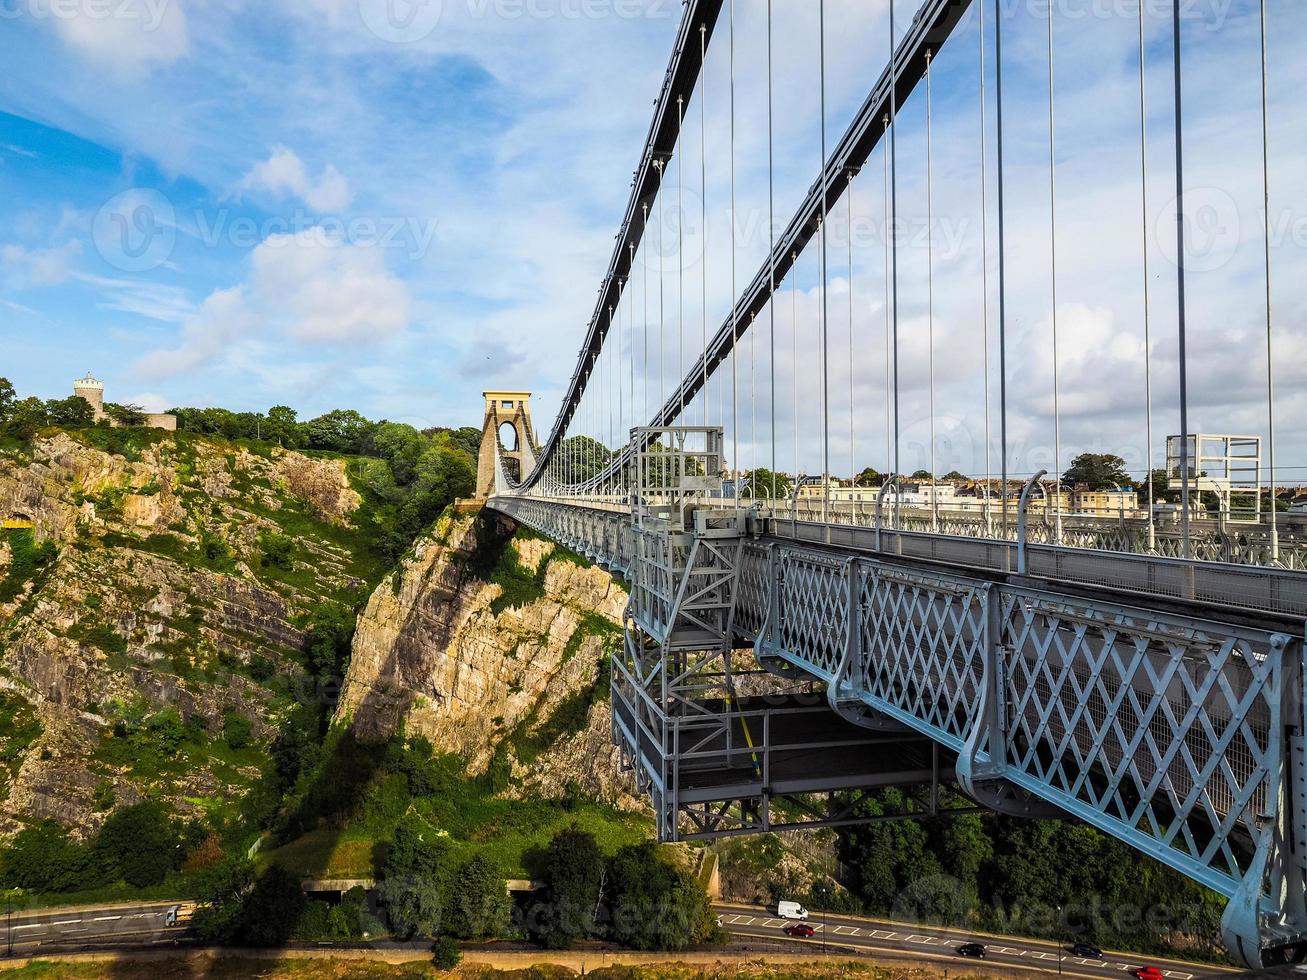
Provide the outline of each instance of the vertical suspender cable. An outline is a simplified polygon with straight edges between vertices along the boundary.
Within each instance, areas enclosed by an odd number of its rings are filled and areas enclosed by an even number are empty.
[[[774,509],[777,488],[776,392],[775,293],[776,288],[774,242],[775,235],[774,212],[774,158],[772,69],[773,65],[772,0],[767,0],[766,8],[767,24],[767,71],[768,91],[767,95],[768,117],[768,192],[769,293],[770,393],[771,422],[770,426],[772,483],[771,490],[771,501]]]
[[[749,445],[750,453],[750,497],[756,499],[757,495],[757,489],[754,474],[757,467],[757,437],[756,426],[757,422],[756,401],[756,358],[755,341],[756,311],[751,318],[749,334],[750,374],[750,400],[751,422]]]
[[[893,450],[892,367],[891,261],[891,238],[893,234],[890,215],[890,158],[888,149],[889,117],[887,113],[883,118],[882,156],[883,160],[883,205],[885,217],[884,237],[884,269],[885,357],[885,425],[886,453],[885,464],[887,472],[892,472],[894,467]]]
[[[648,359],[649,353],[648,335],[649,331],[649,300],[648,281],[649,273],[647,227],[649,207],[646,202],[643,206],[643,221],[641,239],[643,282],[642,350],[641,371],[641,384],[643,400],[643,417],[642,424],[648,425],[650,420]]]
[[[797,351],[797,254],[792,252],[790,277],[791,283],[792,328],[791,332],[792,346],[792,358],[791,369],[794,453],[794,482],[796,493],[796,501],[800,477],[799,418],[797,391],[798,366]]]
[[[706,163],[705,84],[706,66],[706,25],[700,25],[700,71],[699,75],[700,91],[699,102],[700,108],[701,164],[701,304],[701,351],[703,355],[703,380],[701,395],[703,424],[707,426],[708,416],[707,310],[707,241],[708,235],[707,216]]]
[[[730,263],[732,346],[730,354],[731,364],[731,388],[732,468],[735,474],[732,490],[738,500],[740,465],[738,429],[738,378],[736,345],[739,339],[736,294],[736,193],[735,146],[736,109],[735,100],[735,0],[728,0],[729,100],[730,236]]]
[[[1274,397],[1274,380],[1270,218],[1269,203],[1269,161],[1266,2],[1259,0],[1260,35],[1261,114],[1265,279],[1267,382],[1269,509],[1270,558],[1273,563],[1278,562],[1278,532],[1276,508],[1277,497],[1275,468],[1276,444]]]
[[[684,120],[684,96],[678,96],[678,132],[675,153],[677,161],[678,181],[677,228],[678,270],[678,365],[675,375],[677,379],[683,378],[685,365],[684,354],[684,229],[685,218],[683,194],[684,183],[683,174],[683,154],[680,143]],[[685,414],[684,393],[679,404],[680,416]],[[678,424],[685,425],[685,419],[678,417]]]
[[[859,511],[857,488],[856,447],[855,375],[854,360],[853,233],[853,175],[851,171],[847,174],[846,191],[846,226],[848,269],[848,360],[849,382],[849,450],[853,523],[858,524]]]
[[[998,332],[999,354],[1000,423],[1002,535],[1006,539],[1008,530],[1008,473],[1006,315],[1004,155],[1003,131],[1002,20],[1001,0],[994,0],[995,20],[996,142],[998,281]]]
[[[1050,218],[1050,264],[1054,437],[1055,501],[1055,539],[1058,544],[1062,543],[1063,499],[1061,472],[1061,419],[1060,414],[1058,324],[1056,196],[1056,140],[1054,106],[1054,64],[1053,29],[1054,3],[1048,5],[1047,30],[1049,158]]]
[[[1180,462],[1183,557],[1189,560],[1192,556],[1190,533],[1190,479],[1186,320],[1183,146],[1182,62],[1180,0],[1172,0],[1173,66],[1177,248],[1177,320],[1180,415]]]
[[[929,451],[928,467],[932,476],[931,498],[932,502],[931,531],[938,531],[938,489],[932,482],[937,477],[936,466],[935,373],[933,267],[933,141],[932,127],[933,105],[931,69],[932,52],[927,48],[925,77],[926,87],[927,208],[927,252],[928,268],[927,283],[928,315],[927,319],[928,365]]]
[[[985,491],[983,506],[985,530],[988,536],[993,532],[991,501],[992,494],[990,402],[989,328],[988,227],[987,119],[985,41],[985,4],[983,0],[979,5],[980,130],[981,218],[982,246],[982,308],[984,431],[985,448],[984,455]]]
[[[630,372],[629,402],[630,408],[630,424],[627,430],[634,429],[639,423],[637,417],[635,397],[634,398],[635,378],[634,339],[634,291],[629,281],[629,275],[627,282],[628,308],[627,322],[628,326],[628,361]],[[630,243],[629,248],[630,263],[629,267],[630,271],[634,272],[634,244]]]
[[[827,248],[828,188],[826,184],[826,158],[825,23],[825,0],[819,0],[819,44],[821,136],[821,211],[820,228],[821,325],[820,344],[821,368],[823,516],[823,523],[829,523],[830,485],[829,450],[829,384],[827,296]]]
[[[1151,554],[1156,548],[1155,506],[1155,492],[1153,476],[1153,430],[1152,407],[1151,343],[1148,194],[1147,182],[1148,176],[1146,61],[1145,22],[1145,3],[1141,1],[1139,7],[1139,84],[1141,223],[1144,344],[1146,436],[1145,478],[1147,483],[1147,549]]]
[[[897,105],[897,66],[895,36],[894,0],[890,0],[889,9],[890,77],[891,84],[890,113],[890,215],[889,228],[891,259],[891,296],[893,371],[893,425],[894,429],[893,472],[897,474],[900,470],[900,443],[898,345],[897,273],[897,144],[896,127]]]
[[[658,349],[660,362],[659,367],[659,397],[657,405],[660,411],[666,400],[665,385],[665,310],[664,300],[665,294],[664,247],[664,228],[666,221],[665,196],[664,189],[665,162],[659,160],[658,167],[660,178],[660,186],[658,194],[659,211],[658,250],[659,255],[658,270],[659,281],[658,300],[659,323],[658,328],[659,340]]]

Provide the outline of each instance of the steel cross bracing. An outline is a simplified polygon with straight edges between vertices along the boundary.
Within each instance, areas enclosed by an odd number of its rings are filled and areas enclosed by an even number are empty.
[[[1212,607],[1207,615],[1170,613],[1135,602],[1104,600],[1066,583],[1043,588],[976,572],[948,572],[890,554],[867,554],[780,539],[746,515],[735,580],[734,643],[752,643],[761,658],[776,658],[827,685],[829,704],[854,722],[921,734],[956,756],[957,779],[978,802],[1006,812],[1036,813],[1052,807],[1085,820],[1230,898],[1223,925],[1229,945],[1252,962],[1261,948],[1303,939],[1307,838],[1307,768],[1304,764],[1304,648],[1301,622],[1246,626],[1247,616]],[[672,637],[666,556],[650,555],[628,513],[558,501],[505,498],[491,505],[630,579],[633,594],[641,594],[645,566],[653,572],[646,626],[652,639]],[[648,649],[634,648],[628,632],[626,659],[631,674],[650,659]],[[671,812],[663,812],[660,827],[667,834]]]

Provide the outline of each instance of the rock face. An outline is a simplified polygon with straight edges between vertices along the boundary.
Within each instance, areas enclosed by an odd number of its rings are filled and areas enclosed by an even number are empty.
[[[29,453],[0,455],[0,517],[28,520],[33,527],[0,534],[0,755],[0,832],[11,832],[32,819],[53,818],[82,834],[94,829],[112,806],[152,792],[191,812],[237,796],[259,773],[249,752],[221,757],[203,752],[204,743],[220,742],[226,713],[243,714],[263,741],[294,702],[293,681],[302,674],[305,618],[322,599],[359,590],[358,556],[340,541],[360,498],[350,487],[344,463],[275,450],[265,457],[231,444],[166,433],[140,434],[111,452],[96,448],[90,435],[61,433],[35,441]],[[262,548],[269,535],[293,537],[289,562],[265,566]],[[34,570],[18,578],[19,552],[42,556]],[[192,737],[173,752],[159,750],[186,725]]]
[[[372,597],[360,619],[338,714],[364,738],[392,735],[402,723],[407,734],[427,736],[437,750],[465,755],[474,774],[497,764],[512,773],[510,794],[555,797],[575,791],[623,807],[639,807],[617,774],[616,756],[608,734],[607,654],[620,639],[619,625],[627,594],[609,575],[508,524],[487,512],[478,517],[444,518]]]

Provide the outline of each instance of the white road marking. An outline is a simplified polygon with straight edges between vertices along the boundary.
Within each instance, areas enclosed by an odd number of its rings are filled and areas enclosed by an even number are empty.
[[[836,926],[833,931],[834,934],[858,935],[860,930],[847,926]]]
[[[33,924],[19,925],[13,927],[14,932],[15,931],[31,929],[44,928],[45,924],[43,923],[37,923]]]
[[[929,938],[921,935],[909,935],[906,941],[920,944],[929,943]]]
[[[62,920],[51,923],[55,926],[60,926],[72,924],[79,924],[81,920],[75,919],[70,919],[66,920]]]
[[[104,921],[117,920],[122,918],[122,915],[108,915],[94,918],[92,921],[97,921],[95,922]]]

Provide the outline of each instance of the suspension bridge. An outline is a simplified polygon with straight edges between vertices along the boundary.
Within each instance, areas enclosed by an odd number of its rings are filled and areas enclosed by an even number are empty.
[[[1068,351],[1088,328],[1057,296],[1093,257],[1058,226],[1070,198],[1057,176],[1077,163],[1059,150],[1058,106],[1104,96],[1081,71],[1060,82],[1059,59],[1089,43],[1094,31],[1054,2],[1026,10],[990,0],[943,0],[879,5],[882,54],[859,48],[846,126],[830,133],[831,38],[823,0],[801,5],[816,48],[801,77],[781,77],[794,30],[779,30],[772,0],[687,0],[600,295],[550,432],[538,440],[526,391],[487,392],[477,494],[492,508],[593,559],[629,583],[623,649],[613,654],[612,731],[625,765],[653,802],[660,839],[675,840],[858,822],[861,796],[888,785],[909,789],[909,818],[960,809],[1079,818],[1226,896],[1222,930],[1229,950],[1254,967],[1307,955],[1306,531],[1281,506],[1285,446],[1276,443],[1279,322],[1272,301],[1271,136],[1266,3],[1236,4],[1227,31],[1250,95],[1240,117],[1251,183],[1266,219],[1253,252],[1250,327],[1235,356],[1255,369],[1240,381],[1237,418],[1260,420],[1251,436],[1215,436],[1191,423],[1219,415],[1194,378],[1210,378],[1221,353],[1198,341],[1186,173],[1202,166],[1185,131],[1186,43],[1203,31],[1179,2],[1123,6],[1097,27],[1113,33],[1115,74],[1131,83],[1101,113],[1129,136],[1110,149],[1079,141],[1074,155],[1123,169],[1126,206],[1097,217],[1104,262],[1132,246],[1133,348],[1124,362],[1087,360],[1091,383],[1111,387],[1115,362],[1132,370],[1137,483],[1129,510],[1080,509],[1060,476],[1072,446],[1065,432],[1093,412]],[[789,194],[778,192],[783,94],[815,95],[816,172]],[[963,259],[938,255],[938,200],[971,201],[970,247]],[[737,173],[761,178],[764,247],[738,243]],[[712,194],[730,206],[729,262],[703,254]],[[944,492],[937,477],[970,431],[963,496]],[[1037,422],[1048,430],[1051,466],[1035,468],[1027,431]],[[1029,316],[1032,262],[1045,269],[1038,317]],[[745,65],[766,92],[749,103],[736,92]],[[1225,43],[1210,30],[1194,43],[1200,65]],[[911,213],[925,218],[917,241],[895,233]],[[870,244],[853,233],[863,219],[889,230]],[[960,280],[973,290],[962,313],[955,295]],[[709,145],[707,117],[728,123]]]

